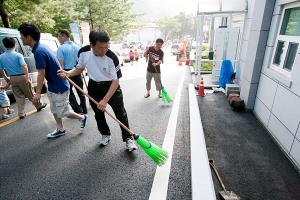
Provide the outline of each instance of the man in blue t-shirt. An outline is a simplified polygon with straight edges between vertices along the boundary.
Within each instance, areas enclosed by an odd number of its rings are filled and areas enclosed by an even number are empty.
[[[69,32],[66,30],[62,29],[58,31],[58,39],[61,44],[57,51],[57,57],[61,66],[62,66],[64,70],[69,71],[73,69],[76,66],[77,62],[77,55],[80,48],[80,47],[70,40],[69,36]],[[76,87],[77,94],[80,100],[80,106],[78,103],[72,88],[73,86],[74,85],[70,84],[70,94],[69,98],[70,104],[74,112],[87,114],[86,100],[84,94],[82,94]],[[83,87],[83,81],[81,75],[81,74],[69,78],[74,82],[82,89]]]
[[[49,138],[53,138],[61,136],[65,134],[65,130],[63,124],[62,117],[67,117],[73,119],[77,119],[81,121],[81,128],[82,132],[86,126],[87,120],[87,115],[80,115],[70,110],[69,105],[69,84],[67,80],[59,78],[56,72],[61,69],[58,61],[56,57],[48,47],[44,45],[39,42],[40,38],[40,32],[38,28],[34,24],[22,23],[18,29],[21,34],[21,38],[24,44],[25,45],[29,45],[32,49],[34,56],[38,72],[36,93],[33,98],[34,101],[40,101],[41,96],[41,92],[44,82],[45,77],[48,84],[48,90],[47,94],[49,99],[51,112],[52,112],[56,122],[57,126],[56,130],[46,136]]]

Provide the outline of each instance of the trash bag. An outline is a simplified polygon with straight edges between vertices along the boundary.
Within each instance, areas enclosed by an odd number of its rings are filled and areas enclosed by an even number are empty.
[[[226,86],[226,84],[231,83],[232,74],[234,73],[232,63],[230,60],[223,60],[221,67],[221,69],[219,79],[219,83],[220,87],[225,88]]]

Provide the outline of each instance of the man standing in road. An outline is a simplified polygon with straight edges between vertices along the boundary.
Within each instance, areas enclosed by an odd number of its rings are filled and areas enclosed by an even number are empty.
[[[18,109],[18,115],[21,120],[26,116],[25,109],[25,99],[26,97],[31,101],[38,111],[39,111],[46,107],[47,103],[42,103],[39,101],[33,101],[33,97],[34,93],[29,75],[27,66],[24,59],[23,55],[15,51],[16,46],[16,42],[13,38],[5,37],[2,41],[7,51],[0,56],[0,72],[4,77],[7,83],[11,83],[13,93],[15,97],[17,103]]]
[[[111,106],[117,119],[121,121],[125,126],[129,127],[127,114],[124,106],[122,90],[121,90],[115,64],[112,58],[107,55],[110,39],[108,33],[104,31],[91,31],[89,37],[91,50],[89,51],[81,52],[79,58],[77,67],[69,71],[60,71],[59,76],[63,78],[80,74],[87,67],[89,77],[88,90],[89,95],[99,103],[96,104],[90,101],[92,108],[95,113],[95,117],[100,134],[102,135],[100,143],[101,146],[106,146],[109,142],[111,138],[111,133],[106,121],[104,112],[108,103]],[[121,127],[123,142],[126,142],[126,148],[131,152],[137,148],[133,141],[133,137],[129,135],[124,128]],[[88,49],[88,46],[83,48]]]
[[[57,51],[57,57],[59,61],[59,62],[65,71],[69,71],[75,67],[77,63],[77,57],[80,47],[70,40],[70,36],[68,31],[62,29],[58,31],[58,39],[61,44]],[[77,94],[80,100],[80,106],[77,102],[75,95],[73,91],[73,86],[74,85],[70,84],[70,94],[69,98],[70,104],[75,113],[80,113],[87,114],[86,100],[84,94],[82,94],[76,87]],[[80,88],[83,88],[83,81],[81,75],[81,74],[71,77],[71,80],[77,84]]]
[[[156,88],[156,90],[159,91],[158,96],[159,98],[163,97],[161,95],[161,81],[160,64],[164,63],[163,62],[163,59],[164,53],[161,49],[164,42],[162,39],[158,38],[156,41],[155,46],[152,46],[146,49],[144,53],[144,56],[148,62],[148,64],[146,76],[146,93],[143,97],[147,98],[150,96],[151,82],[151,81],[153,77],[155,82]]]
[[[33,98],[34,102],[39,102],[41,97],[41,92],[45,77],[48,83],[48,93],[47,93],[50,103],[50,108],[56,122],[57,127],[55,131],[47,135],[48,138],[53,138],[61,136],[65,134],[65,130],[63,124],[62,117],[67,117],[73,119],[78,119],[81,123],[81,132],[86,127],[87,121],[87,115],[80,115],[71,111],[69,105],[68,98],[69,100],[69,82],[65,80],[58,77],[57,72],[61,69],[58,61],[56,57],[46,45],[40,44],[40,32],[38,28],[34,24],[22,23],[18,29],[21,34],[21,38],[24,44],[25,45],[29,45],[32,49],[36,63],[36,67],[38,71],[37,84],[37,88],[36,93]]]

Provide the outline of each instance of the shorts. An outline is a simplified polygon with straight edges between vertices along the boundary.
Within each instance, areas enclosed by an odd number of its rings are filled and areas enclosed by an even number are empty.
[[[57,93],[49,92],[49,90],[47,94],[50,104],[50,109],[52,113],[57,115],[58,119],[59,118],[65,117],[71,114],[71,110],[69,104],[69,90],[63,93]]]
[[[10,102],[6,101],[7,102],[0,102],[0,107],[2,108],[6,108],[10,106]]]

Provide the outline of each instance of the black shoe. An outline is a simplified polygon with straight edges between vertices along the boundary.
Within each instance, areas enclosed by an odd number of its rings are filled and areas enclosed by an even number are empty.
[[[42,103],[40,107],[38,109],[37,107],[37,112],[41,111],[43,109],[47,106],[47,103]]]
[[[22,115],[19,115],[19,119],[24,119],[26,116],[26,114]]]

